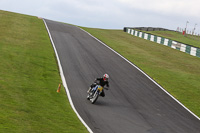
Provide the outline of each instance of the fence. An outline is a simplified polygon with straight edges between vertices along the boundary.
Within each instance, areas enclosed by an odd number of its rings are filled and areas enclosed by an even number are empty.
[[[190,55],[200,57],[200,48],[195,47],[185,44],[162,37],[161,37],[147,33],[139,31],[135,29],[125,27],[124,30],[126,32],[130,34],[147,40],[158,43],[159,44],[160,44],[171,47],[171,48],[176,49],[183,52],[190,54]],[[156,28],[152,29],[151,27],[152,30],[159,30],[159,29],[163,30],[167,30],[168,29],[158,28],[160,29]],[[142,28],[144,28],[143,26]]]

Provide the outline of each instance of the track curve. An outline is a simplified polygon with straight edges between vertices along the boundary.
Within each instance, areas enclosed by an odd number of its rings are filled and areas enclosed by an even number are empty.
[[[69,25],[49,20],[45,20],[50,32],[59,56],[66,80],[75,108],[93,132],[98,133],[140,133],[200,133],[200,121],[170,97],[149,79],[143,74],[112,51],[80,29],[74,26]],[[105,91],[106,95],[105,98],[100,97],[93,106],[86,98],[86,92],[89,85],[93,82],[95,78],[103,75],[104,73],[108,73],[110,76],[110,91]]]

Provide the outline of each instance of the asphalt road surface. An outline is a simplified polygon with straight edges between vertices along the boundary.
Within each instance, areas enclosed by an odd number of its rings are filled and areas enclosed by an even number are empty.
[[[49,29],[57,50],[61,63],[66,80],[75,108],[83,119],[94,133],[200,133],[200,121],[169,96],[143,74],[115,53],[90,36],[88,34],[77,27],[49,20],[45,20]],[[86,98],[89,85],[93,83],[94,79],[98,77],[102,77],[103,73],[108,73],[110,76],[110,87],[108,91],[105,90],[106,97],[100,97],[95,104],[91,104]]]

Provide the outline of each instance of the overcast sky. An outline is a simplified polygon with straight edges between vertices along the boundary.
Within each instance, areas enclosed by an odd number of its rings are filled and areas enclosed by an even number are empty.
[[[37,16],[49,19],[68,23],[81,26],[98,28],[111,29],[123,29],[123,27],[160,27],[175,30],[179,27],[184,28],[186,27],[186,22],[189,21],[188,25],[188,29],[190,30],[194,29],[195,24],[197,24],[196,28],[196,32],[200,33],[200,0],[0,0],[0,9],[3,10]]]

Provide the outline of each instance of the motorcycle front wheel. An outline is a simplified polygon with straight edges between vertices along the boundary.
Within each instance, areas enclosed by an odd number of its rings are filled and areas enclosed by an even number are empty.
[[[93,96],[90,100],[93,105],[97,100],[99,95],[98,91],[96,91]]]

